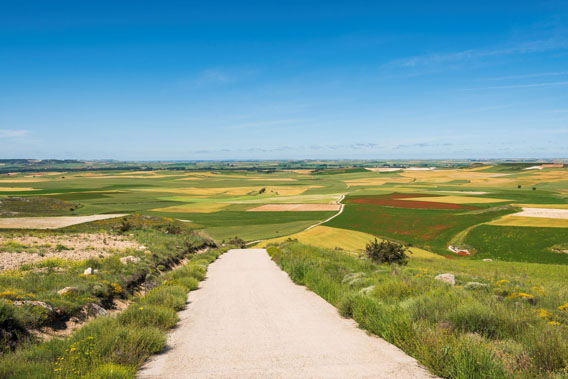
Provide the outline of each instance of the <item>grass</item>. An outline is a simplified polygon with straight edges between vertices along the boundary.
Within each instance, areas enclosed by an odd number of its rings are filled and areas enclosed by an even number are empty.
[[[306,286],[336,307],[343,316],[352,318],[363,328],[394,344],[417,359],[435,374],[449,378],[476,378],[561,377],[567,375],[568,351],[566,341],[568,337],[568,292],[563,279],[568,272],[565,266],[519,264],[515,263],[436,260],[418,258],[410,261],[407,267],[378,266],[365,259],[335,251],[288,242],[268,249],[272,258],[295,282]],[[434,279],[435,275],[451,271],[456,276],[457,286],[452,286]]]
[[[485,222],[512,212],[512,210],[498,210],[481,213],[468,212],[463,210],[415,209],[401,208],[363,204],[353,204],[347,203],[343,213],[325,224],[327,226],[355,230],[379,236],[406,242],[433,252],[443,254],[448,254],[447,247],[449,242],[455,234],[473,225]]]
[[[529,227],[523,226],[510,226],[480,225],[469,232],[465,238],[464,242],[468,245],[473,247],[477,250],[476,259],[488,258],[497,259],[505,261],[517,261],[539,263],[562,264],[568,264],[568,254],[561,253],[552,251],[554,246],[566,242],[566,237],[568,234],[568,228]]]
[[[15,353],[6,353],[0,357],[0,377],[23,378],[134,378],[137,370],[150,355],[162,351],[166,343],[166,331],[174,326],[178,320],[177,312],[185,307],[187,292],[196,288],[197,281],[202,279],[208,264],[212,262],[226,250],[215,249],[203,254],[193,256],[187,264],[178,269],[160,276],[158,286],[144,296],[135,298],[130,306],[116,317],[100,317],[88,323],[67,338],[55,339],[39,344],[29,344],[20,348]],[[3,304],[0,300],[0,322],[2,324]]]

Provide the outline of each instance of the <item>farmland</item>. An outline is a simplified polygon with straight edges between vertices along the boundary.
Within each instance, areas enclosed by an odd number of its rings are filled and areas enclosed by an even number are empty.
[[[420,167],[411,163],[363,162],[368,168],[350,166],[357,162],[274,162],[215,164],[215,169],[204,166],[156,164],[152,167],[131,165],[120,170],[95,165],[93,170],[82,170],[79,164],[62,162],[44,168],[44,172],[7,172],[0,177],[0,226],[4,228],[19,227],[18,218],[29,217],[61,217],[95,216],[133,214],[176,219],[204,232],[221,242],[236,235],[248,241],[291,236],[338,213],[340,196],[345,195],[343,212],[325,224],[336,229],[357,231],[410,244],[433,253],[458,259],[502,258],[505,250],[507,260],[565,263],[567,255],[554,251],[553,246],[563,242],[568,229],[563,213],[568,206],[568,169],[549,165],[540,170],[525,170],[532,164],[491,163],[473,166],[460,162],[422,162]],[[458,257],[447,249],[450,243],[472,252],[469,257]],[[530,243],[519,243],[511,235],[521,235]],[[535,244],[529,242],[544,234],[550,236]],[[56,169],[73,166],[70,171]],[[511,227],[519,232],[511,234]],[[543,212],[553,216],[542,217]]]

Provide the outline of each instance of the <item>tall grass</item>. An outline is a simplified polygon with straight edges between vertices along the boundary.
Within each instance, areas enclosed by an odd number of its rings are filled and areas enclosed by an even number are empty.
[[[493,378],[568,377],[568,304],[568,293],[560,271],[567,275],[566,268],[534,266],[524,267],[525,274],[518,275],[509,263],[489,262],[475,262],[466,268],[449,261],[411,259],[408,267],[393,267],[374,264],[364,259],[336,251],[320,249],[291,242],[267,249],[274,261],[287,272],[293,281],[306,286],[337,307],[341,315],[353,318],[362,327],[394,344],[416,358],[434,373],[447,378]],[[435,275],[449,271],[456,275],[457,285],[452,286],[434,279]]]

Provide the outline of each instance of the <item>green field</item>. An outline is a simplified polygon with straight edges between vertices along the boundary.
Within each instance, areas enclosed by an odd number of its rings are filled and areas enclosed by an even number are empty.
[[[490,258],[534,262],[566,263],[565,254],[552,251],[552,246],[565,242],[566,229],[561,227],[541,228],[524,227],[512,234],[509,227],[483,224],[520,210],[516,204],[562,208],[568,203],[567,183],[568,168],[523,171],[527,164],[500,163],[468,166],[463,162],[421,162],[420,167],[443,167],[435,170],[403,170],[384,172],[370,171],[363,167],[396,167],[402,168],[418,164],[414,162],[332,162],[300,161],[296,162],[256,162],[212,163],[180,163],[130,164],[124,167],[117,163],[101,163],[88,170],[82,170],[78,162],[57,162],[27,173],[22,167],[0,176],[0,217],[93,215],[122,213],[137,214],[183,220],[221,241],[237,235],[248,241],[291,235],[332,216],[335,212],[298,211],[288,212],[248,212],[253,208],[267,204],[308,204],[335,203],[341,195],[346,195],[344,212],[326,224],[333,227],[359,231],[412,244],[435,253],[460,259]],[[475,253],[472,257],[456,256],[447,249],[452,242]],[[402,199],[390,199],[394,196],[406,197]]]

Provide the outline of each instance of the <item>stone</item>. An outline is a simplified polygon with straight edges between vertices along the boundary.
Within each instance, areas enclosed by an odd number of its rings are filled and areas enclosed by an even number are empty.
[[[58,294],[62,296],[66,296],[66,295],[78,292],[78,289],[75,287],[65,287],[57,292]]]
[[[41,301],[29,300],[17,300],[12,303],[16,306],[29,305],[34,306],[38,306],[43,308],[49,312],[49,314],[53,314],[55,313],[54,309],[50,305],[46,303]]]
[[[491,262],[494,260],[490,259],[486,258],[488,259],[484,259],[481,261],[487,262]]]
[[[139,257],[131,256],[128,256],[120,258],[120,262],[123,264],[136,263],[140,262],[140,258]]]
[[[89,268],[85,269],[83,273],[85,275],[92,275],[93,271],[93,270],[90,266]]]
[[[443,273],[445,274],[440,274],[435,277],[435,280],[437,280],[445,282],[453,286],[454,284],[455,286],[455,279],[454,275],[447,273]]]
[[[85,314],[88,317],[92,317],[105,316],[109,314],[109,312],[105,309],[95,303],[87,303],[83,308],[82,310]]]

